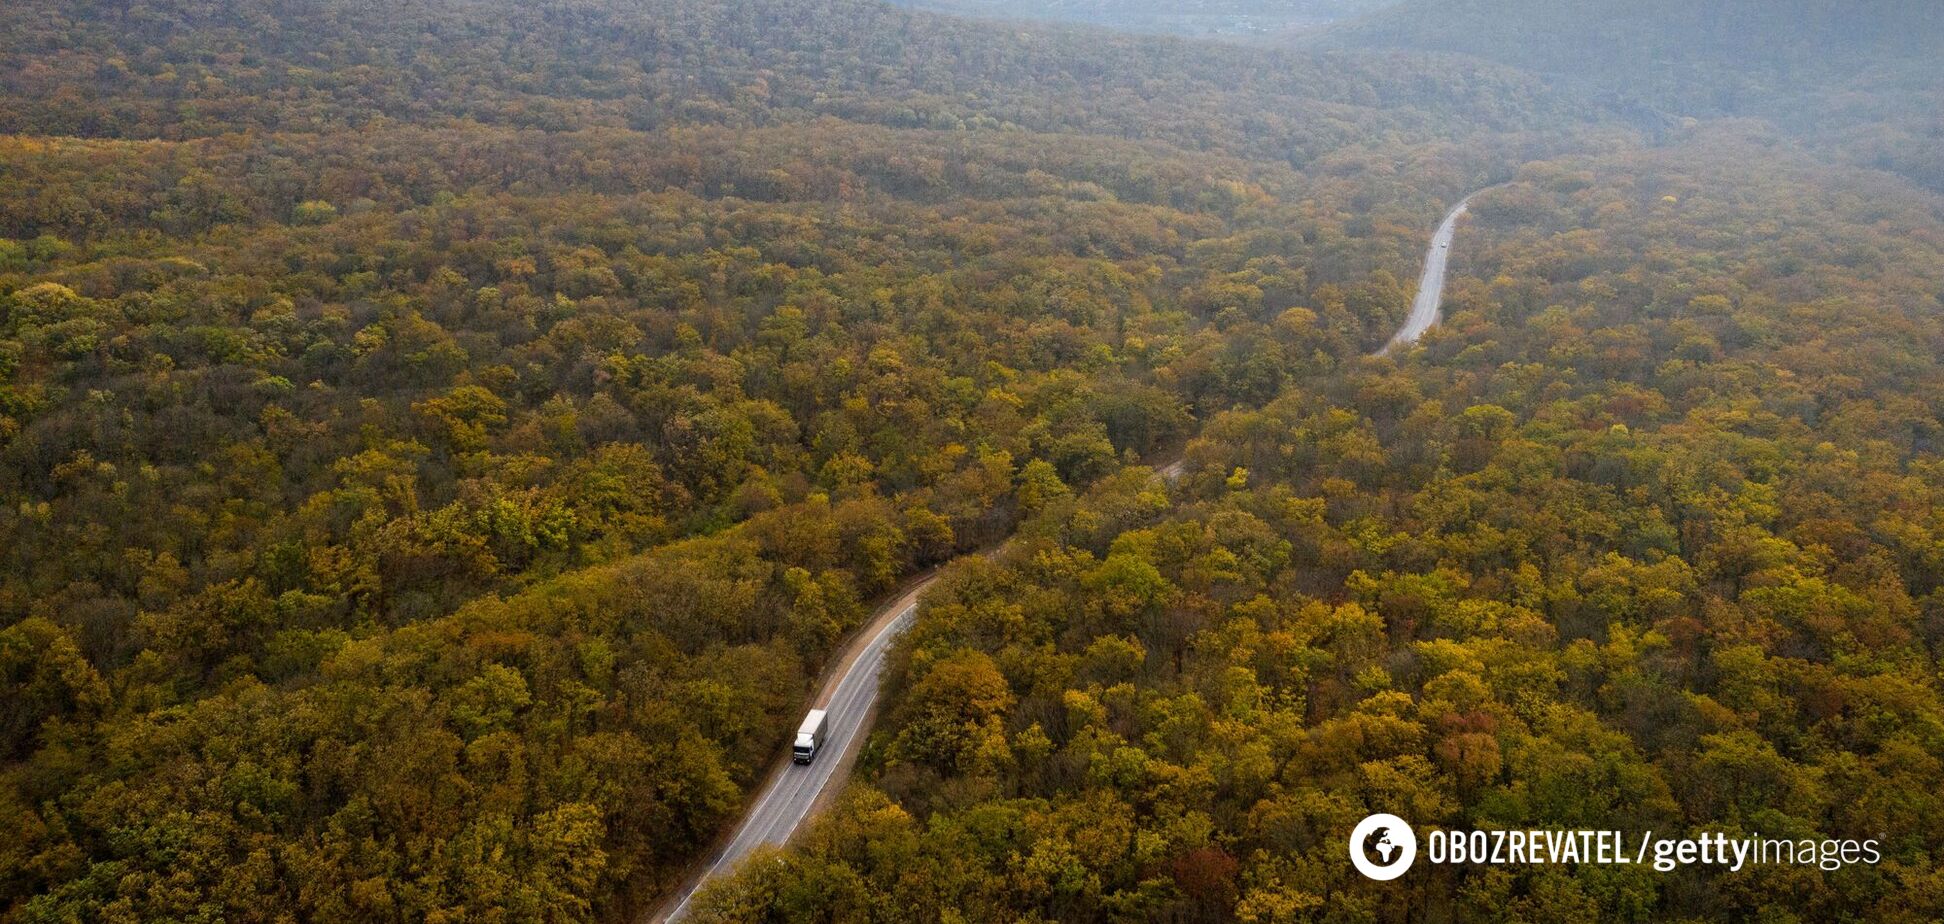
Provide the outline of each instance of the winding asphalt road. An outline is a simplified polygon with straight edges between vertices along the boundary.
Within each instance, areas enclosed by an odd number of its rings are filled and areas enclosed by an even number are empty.
[[[1466,212],[1474,193],[1457,203],[1445,217],[1433,235],[1414,302],[1405,322],[1387,344],[1376,353],[1381,356],[1416,343],[1428,329],[1438,321],[1450,247],[1459,220]]]
[[[763,846],[785,844],[822,800],[836,793],[847,776],[875,710],[880,673],[891,642],[912,622],[920,595],[939,578],[936,570],[909,585],[903,593],[879,610],[872,622],[860,632],[811,707],[828,709],[827,741],[812,764],[799,766],[785,759],[771,772],[761,792],[728,844],[698,876],[693,877],[674,902],[643,917],[645,924],[679,921],[687,912],[696,892],[716,875],[734,870],[750,853]],[[1437,321],[1449,250],[1457,224],[1470,202],[1470,195],[1451,210],[1433,236],[1416,299],[1404,325],[1378,355],[1412,344]],[[1171,483],[1183,475],[1185,460],[1177,458],[1156,470]]]
[[[938,579],[936,570],[912,583],[894,600],[882,608],[858,635],[811,707],[828,710],[825,741],[811,765],[797,765],[786,758],[772,771],[762,791],[726,847],[700,875],[692,880],[665,914],[651,913],[643,921],[675,922],[685,915],[696,892],[717,874],[731,872],[757,847],[785,844],[824,795],[835,793],[848,773],[875,708],[880,674],[890,643],[912,622],[920,595]]]
[[[760,846],[785,844],[812,812],[841,789],[873,717],[878,691],[878,681],[890,644],[913,621],[919,597],[938,580],[938,568],[909,584],[897,598],[880,608],[870,624],[860,631],[811,707],[828,709],[826,742],[810,765],[797,765],[784,758],[771,772],[762,790],[729,842],[671,903],[642,917],[643,924],[672,924],[685,916],[696,893],[715,876],[731,872]],[[1172,483],[1182,475],[1185,461],[1178,458],[1159,467],[1156,472]]]

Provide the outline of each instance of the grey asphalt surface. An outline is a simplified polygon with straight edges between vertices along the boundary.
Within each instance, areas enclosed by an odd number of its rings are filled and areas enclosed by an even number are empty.
[[[1393,337],[1376,355],[1383,355],[1413,345],[1438,321],[1448,260],[1458,221],[1464,215],[1473,196],[1467,196],[1451,209],[1434,233],[1412,307],[1405,322]]]

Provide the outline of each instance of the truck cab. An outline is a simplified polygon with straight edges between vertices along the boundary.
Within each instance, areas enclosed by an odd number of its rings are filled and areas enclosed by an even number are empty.
[[[823,740],[826,714],[826,710],[811,710],[799,727],[793,747],[793,762],[797,764],[811,764]]]

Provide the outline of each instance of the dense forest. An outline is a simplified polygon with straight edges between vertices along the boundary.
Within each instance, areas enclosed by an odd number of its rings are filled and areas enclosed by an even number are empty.
[[[1402,311],[1421,226],[1444,199],[1514,152],[1559,144],[1539,83],[1481,64],[1475,85],[1423,86],[1399,62],[1323,63],[1264,52],[1258,84],[1225,87],[1219,58],[1184,44],[1010,34],[865,4],[526,4],[10,3],[5,11],[0,188],[0,706],[0,816],[17,835],[0,849],[0,905],[12,920],[616,920],[648,904],[735,813],[836,640],[908,573],[1004,537],[1017,520],[1186,439],[1209,413],[1269,401],[1293,374],[1331,367],[1381,341]]]
[[[1365,921],[1931,921],[1943,916],[1944,582],[1944,201],[1910,184],[1935,185],[1937,79],[1935,9],[1905,3],[1902,21],[1844,7],[1846,28],[1806,28],[1817,42],[1781,42],[1781,23],[1823,23],[1810,4],[1739,17],[1686,5],[1661,22],[1636,5],[1475,3],[1408,6],[1330,38],[1407,46],[1418,33],[1585,86],[1587,109],[1642,129],[1643,142],[1532,160],[1475,200],[1441,326],[1413,356],[1296,371],[1275,401],[1207,416],[1178,486],[1132,467],[1029,519],[1002,556],[955,564],[902,645],[889,681],[895,704],[865,757],[871,777],[796,850],[754,864],[705,896],[706,920]],[[1342,859],[1344,831],[1372,810],[1452,829],[1586,828],[1880,839],[1884,862],[1861,868],[1424,870],[1390,885],[1364,881]],[[1811,125],[1789,107],[1841,104],[1843,129]],[[1859,56],[1803,72],[1787,62],[1834,46]],[[1742,60],[1714,43],[1725,35],[1760,55]]]
[[[1005,557],[958,565],[930,600],[893,673],[897,704],[870,753],[877,774],[797,852],[752,868],[710,895],[710,920],[1119,920],[1636,920],[1931,921],[1943,915],[1944,697],[1936,664],[1944,648],[1944,367],[1944,227],[1938,207],[1900,184],[1790,157],[1749,162],[1761,140],[1726,127],[1660,150],[1535,163],[1479,201],[1451,319],[1412,360],[1347,363],[1262,407],[1217,413],[1194,442],[1179,491],[1133,468],[1034,518]],[[1836,872],[1797,867],[1655,872],[1639,867],[1453,873],[1438,867],[1391,884],[1363,881],[1342,859],[1344,831],[1374,809],[1445,827],[1737,831],[1785,838],[1880,837],[1884,863]]]
[[[0,8],[0,825],[0,921],[624,921],[654,907],[740,812],[837,646],[880,598],[926,567],[947,567],[886,674],[888,700],[850,790],[801,843],[708,890],[695,911],[704,920],[1933,920],[1944,915],[1944,416],[1944,201],[1937,198],[1936,65],[1908,52],[1927,20],[1855,45],[1885,67],[1829,69],[1747,107],[1685,108],[1680,93],[1624,94],[1625,61],[1562,87],[1541,60],[1421,41],[1373,19],[1320,52],[976,22],[855,0],[409,0],[18,0]],[[1375,809],[1438,825],[1702,829],[1883,840],[1882,864],[1851,869],[1432,871],[1380,889],[1342,862],[1346,826]],[[1440,326],[1408,356],[1369,358],[1406,312],[1427,231],[1452,201],[1479,188]],[[1841,127],[1799,125],[1785,100],[1845,101]],[[1187,474],[1169,483],[1152,466],[1180,454]],[[1724,70],[1765,89],[1766,66]]]

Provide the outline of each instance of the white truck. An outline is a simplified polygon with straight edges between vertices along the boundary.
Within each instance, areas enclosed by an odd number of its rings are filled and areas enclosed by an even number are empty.
[[[799,728],[793,748],[793,761],[798,764],[807,764],[811,763],[821,744],[824,734],[826,715],[826,710],[817,709],[809,712]]]

